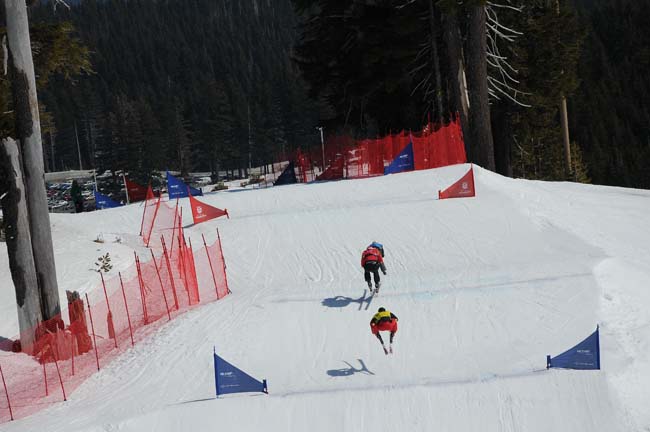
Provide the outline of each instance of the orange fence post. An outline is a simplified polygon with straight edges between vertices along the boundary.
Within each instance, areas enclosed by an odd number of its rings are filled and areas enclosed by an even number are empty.
[[[58,362],[55,355],[53,355],[53,357],[55,364],[57,372],[60,382],[64,399],[64,401],[67,401],[67,399],[63,383],[62,379],[58,365]]]
[[[161,237],[163,248],[164,255],[166,263],[168,274],[170,278],[174,299],[176,310],[179,310],[179,304],[177,296],[175,284],[172,271],[171,270],[171,266],[170,261],[165,242],[164,237]]]
[[[188,259],[191,265],[190,274],[191,272],[190,277],[192,278],[193,284],[196,288],[196,290],[197,302],[200,303],[200,293],[198,287],[198,281],[196,273],[196,269],[194,260],[192,244],[191,243],[191,239],[192,238],[188,239],[189,245],[189,252]]]
[[[86,297],[88,310],[91,324],[91,328],[93,335],[93,340],[95,352],[97,366],[97,370],[99,371],[98,350],[96,342],[96,336],[94,328],[94,324],[92,316],[90,304],[89,302],[87,292],[85,295]]]
[[[225,260],[222,249],[220,234],[218,227],[217,229],[218,239],[222,265],[223,267],[224,277],[226,285],[227,293],[230,294],[231,292],[228,286],[228,281],[227,277]]]
[[[123,282],[121,275],[121,273],[118,273],[119,278],[125,306],[127,317],[132,345],[133,347],[134,345],[133,333],[128,306],[128,305],[125,293]]]
[[[10,418],[12,422],[14,419],[9,395],[7,389],[6,383],[2,369],[1,365],[0,367],[0,377],[2,377],[2,380],[5,392],[9,410],[10,414]]]
[[[47,381],[47,375],[46,370],[45,361],[43,361],[43,368],[45,387],[45,395],[46,397],[49,396],[48,386]]]
[[[177,223],[176,224],[178,214],[178,210],[179,200],[177,197],[174,217],[172,235],[172,239],[170,247],[170,253],[173,253],[173,249],[175,236],[176,227]]]
[[[152,235],[156,217],[159,209],[161,200],[161,195],[163,194],[160,194],[157,201],[156,206],[156,208],[154,212],[154,216],[152,222],[151,228],[147,237],[147,239],[146,246],[149,247],[149,244],[151,236]]]
[[[74,354],[74,335],[72,335],[71,339],[70,337],[71,353],[71,373],[73,377],[75,373]]]
[[[202,233],[202,237],[204,245],[204,246],[208,260],[213,280],[215,286],[215,290],[217,295],[217,300],[219,300],[219,295],[218,288],[211,259],[210,257],[208,248],[205,239],[204,235]]]
[[[117,341],[117,335],[115,334],[113,321],[113,317],[108,298],[105,283],[102,272],[100,270],[100,275],[103,289],[104,293],[108,311],[107,322],[109,330],[109,338],[111,335],[113,336],[115,348],[118,348]]]
[[[183,276],[182,280],[184,281],[186,291],[188,298],[188,305],[192,305],[188,284],[187,274],[186,270],[184,254],[184,238],[179,237],[179,251],[181,271]],[[180,242],[183,241],[183,243]]]
[[[144,288],[144,282],[142,277],[139,258],[137,256],[136,252],[134,252],[135,259],[139,285],[143,312],[143,316],[144,324],[147,325],[148,323],[148,317],[146,305],[146,296]]]
[[[156,269],[157,274],[164,300],[166,307],[167,312],[169,321],[171,321],[171,317],[168,303],[164,288],[160,274],[155,258],[153,251],[154,250],[150,250],[151,252],[153,262]]]

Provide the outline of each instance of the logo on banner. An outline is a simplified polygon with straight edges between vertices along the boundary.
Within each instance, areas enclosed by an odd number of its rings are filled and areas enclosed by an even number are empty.
[[[467,190],[468,188],[468,184],[467,182],[463,182],[461,187],[462,187],[463,190]]]
[[[197,219],[203,218],[206,217],[206,216],[207,215],[203,214],[203,210],[202,206],[197,206],[196,209],[197,215]]]

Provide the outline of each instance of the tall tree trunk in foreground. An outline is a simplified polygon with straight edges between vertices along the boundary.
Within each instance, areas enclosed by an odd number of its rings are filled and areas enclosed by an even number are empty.
[[[25,0],[5,0],[6,24],[9,49],[9,65],[14,105],[17,137],[20,143],[25,190],[30,232],[43,318],[47,320],[60,313],[60,307],[49,215],[44,180],[43,156],[39,115],[34,70]]]
[[[469,112],[469,124],[472,136],[471,142],[472,146],[472,158],[480,165],[488,170],[495,171],[495,161],[493,140],[491,126],[487,74],[486,12],[486,7],[483,1],[476,5],[468,5],[467,66],[467,78],[468,82],[470,107]]]
[[[0,168],[4,173],[2,179],[4,184],[0,185],[2,207],[10,269],[15,289],[22,349],[26,352],[30,352],[36,327],[42,319],[42,314],[30,233],[29,228],[29,219],[26,202],[18,144],[12,138],[7,138],[0,143]]]

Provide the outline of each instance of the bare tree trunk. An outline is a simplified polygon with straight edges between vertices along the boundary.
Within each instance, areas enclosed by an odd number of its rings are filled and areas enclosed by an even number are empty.
[[[458,20],[454,12],[444,14],[442,18],[445,43],[447,48],[447,56],[450,69],[451,99],[451,110],[459,113],[464,140],[466,153],[469,162],[474,159],[471,153],[471,145],[472,137],[469,132],[468,115],[469,106],[465,84],[465,77],[463,57],[462,53]]]
[[[444,117],[442,97],[442,92],[441,77],[439,61],[438,47],[436,33],[437,26],[435,20],[436,16],[434,7],[433,0],[429,0],[430,23],[431,41],[431,47],[432,63],[434,71],[435,81],[435,97],[437,112],[437,116],[433,116],[434,120],[438,120],[442,122]]]
[[[10,67],[17,135],[21,145],[21,150],[24,180],[31,238],[38,285],[41,297],[41,306],[44,320],[49,319],[60,313],[60,307],[49,215],[44,180],[43,154],[35,79],[25,0],[5,0],[8,42],[10,55]]]
[[[495,171],[495,161],[493,140],[491,128],[489,100],[487,78],[486,5],[469,6],[467,45],[467,76],[469,91],[470,106],[469,115],[469,124],[472,136],[472,154],[475,161],[488,170]]]
[[[567,102],[566,97],[562,94],[560,104],[560,108],[561,124],[563,140],[564,150],[565,167],[565,171],[567,178],[570,177],[573,170],[572,168],[571,153],[569,132],[568,121],[568,115]]]
[[[10,269],[15,289],[17,305],[21,345],[24,352],[31,353],[35,329],[42,319],[42,314],[29,226],[29,219],[27,207],[19,152],[17,142],[10,138],[6,138],[0,145],[0,168],[6,175],[4,179],[6,183],[0,186],[0,191],[6,191],[1,200],[3,212]]]
[[[568,116],[567,101],[565,95],[562,93],[560,100],[560,116],[564,150],[565,173],[568,179],[572,172],[571,152],[568,122]],[[560,16],[560,5],[559,0],[555,0],[555,6],[557,15]]]

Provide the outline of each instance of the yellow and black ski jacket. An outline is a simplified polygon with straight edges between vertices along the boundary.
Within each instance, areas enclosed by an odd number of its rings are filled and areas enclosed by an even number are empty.
[[[377,325],[383,322],[392,321],[393,319],[398,320],[398,318],[391,312],[386,310],[386,311],[376,313],[373,317],[370,322],[371,325]]]

